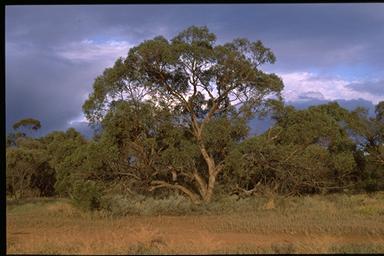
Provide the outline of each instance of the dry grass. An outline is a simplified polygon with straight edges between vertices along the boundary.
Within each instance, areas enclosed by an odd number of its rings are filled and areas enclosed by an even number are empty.
[[[163,215],[157,216],[128,216],[119,218],[111,217],[100,212],[86,213],[75,208],[66,200],[43,199],[16,204],[11,202],[7,206],[7,253],[52,254],[160,254],[257,253],[384,253],[384,193],[369,196],[365,195],[339,195],[296,198],[277,198],[274,203],[274,207],[266,206],[268,200],[245,201],[237,205],[238,211],[230,211],[221,214],[217,213],[211,214],[176,216]]]

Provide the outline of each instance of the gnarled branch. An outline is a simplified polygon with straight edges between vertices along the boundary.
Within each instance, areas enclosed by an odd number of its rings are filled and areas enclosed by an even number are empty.
[[[152,182],[151,183],[151,187],[148,191],[152,191],[159,188],[167,188],[176,189],[181,191],[187,195],[195,205],[200,203],[199,196],[195,194],[195,193],[183,186],[178,184],[171,184],[164,181],[154,181]]]

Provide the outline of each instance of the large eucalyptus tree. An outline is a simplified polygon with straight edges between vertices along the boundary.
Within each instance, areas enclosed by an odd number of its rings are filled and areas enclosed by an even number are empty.
[[[178,124],[188,131],[192,139],[190,141],[198,150],[199,156],[204,164],[193,164],[185,168],[176,169],[171,166],[165,169],[174,177],[189,177],[179,182],[172,182],[157,175],[151,183],[151,189],[168,188],[181,191],[187,195],[195,202],[207,202],[211,201],[218,175],[222,172],[225,160],[225,151],[222,144],[209,145],[209,136],[213,136],[219,124],[230,124],[232,120],[244,119],[248,118],[258,109],[262,108],[272,98],[280,100],[280,93],[283,88],[282,80],[274,74],[267,74],[260,69],[261,65],[275,62],[275,57],[271,50],[265,47],[262,42],[240,38],[224,44],[216,44],[216,35],[212,33],[205,27],[198,27],[192,26],[181,32],[170,41],[161,36],[143,42],[137,46],[130,49],[127,57],[118,59],[112,68],[107,68],[102,75],[96,78],[93,87],[93,91],[83,106],[86,116],[90,122],[95,123],[102,121],[109,111],[120,102],[129,102],[132,107],[136,106],[140,108],[142,102],[149,102],[157,108],[167,109],[172,113],[177,116]],[[179,158],[177,150],[172,157]],[[229,129],[223,128],[222,133]]]

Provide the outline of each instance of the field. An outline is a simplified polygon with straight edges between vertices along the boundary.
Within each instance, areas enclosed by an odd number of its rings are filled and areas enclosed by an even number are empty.
[[[134,206],[144,214],[115,217],[105,212],[84,212],[72,206],[67,199],[33,199],[17,202],[7,201],[7,253],[52,254],[176,254],[275,253],[384,253],[384,192],[368,195],[335,195],[280,198],[271,199],[259,198],[236,200],[232,198],[212,204],[209,209],[198,209],[185,214],[180,213],[180,209],[175,209],[175,214],[169,214],[170,208],[185,207],[181,204],[169,206],[167,201],[148,204],[142,203]]]

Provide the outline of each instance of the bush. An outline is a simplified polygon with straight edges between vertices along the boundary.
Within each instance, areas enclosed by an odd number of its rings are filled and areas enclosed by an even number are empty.
[[[104,195],[101,199],[100,204],[100,208],[110,214],[114,216],[124,216],[131,212],[130,211],[130,210],[132,206],[132,201],[122,195],[116,194],[111,194],[107,195]]]
[[[95,210],[100,209],[100,203],[102,195],[100,187],[98,186],[96,182],[89,180],[85,181],[76,181],[73,185],[73,192],[72,190],[71,196],[75,204],[76,205],[81,208],[87,210]]]
[[[363,181],[363,188],[364,188],[366,192],[374,192],[379,190],[378,180],[370,178],[367,178],[367,179]]]

